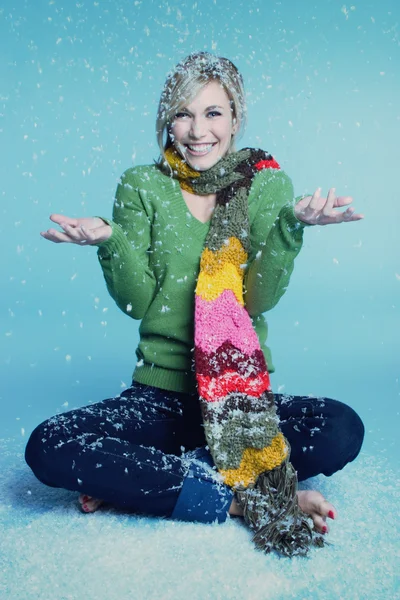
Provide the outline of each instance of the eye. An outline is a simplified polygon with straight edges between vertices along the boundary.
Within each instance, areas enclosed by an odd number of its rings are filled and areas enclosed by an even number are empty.
[[[181,111],[177,113],[176,113],[174,118],[177,119],[182,119],[188,116],[188,113],[184,112],[185,111]]]
[[[218,111],[214,110],[209,112],[208,111],[207,116],[213,118],[219,116],[221,116],[221,113]]]

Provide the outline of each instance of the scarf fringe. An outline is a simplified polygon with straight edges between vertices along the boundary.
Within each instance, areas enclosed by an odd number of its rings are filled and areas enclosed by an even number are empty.
[[[297,555],[306,556],[311,546],[323,547],[327,543],[322,535],[314,533],[308,521],[309,517],[299,507],[297,497],[297,475],[291,464],[286,460],[282,465],[260,475],[255,484],[246,488],[235,488],[237,501],[244,511],[244,520],[255,533],[253,540],[257,549],[264,551],[266,554],[274,550],[283,556],[290,557]]]

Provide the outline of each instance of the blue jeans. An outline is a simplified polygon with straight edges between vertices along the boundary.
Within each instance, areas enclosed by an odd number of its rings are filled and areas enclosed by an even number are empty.
[[[44,422],[33,431],[26,447],[25,459],[37,478],[46,485],[84,493],[133,512],[188,521],[222,522],[226,519],[233,495],[231,489],[221,482],[206,445],[199,402],[196,394],[177,393],[133,382],[132,386],[117,397],[55,416]],[[364,427],[360,418],[352,408],[334,399],[290,396],[275,394],[275,400],[281,429],[291,446],[291,460],[300,481],[319,474],[330,476],[358,456],[364,437]]]

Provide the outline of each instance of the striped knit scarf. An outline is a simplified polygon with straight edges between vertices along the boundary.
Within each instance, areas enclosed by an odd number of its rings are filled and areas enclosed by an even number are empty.
[[[250,232],[248,212],[248,196],[254,175],[262,169],[280,169],[278,163],[267,153],[261,150],[247,149],[227,155],[211,168],[200,172],[194,170],[171,148],[165,153],[169,166],[163,165],[179,181],[182,188],[198,195],[217,194],[216,205],[201,257],[200,268],[195,295],[195,368],[206,439],[215,464],[225,484],[232,488],[238,502],[243,509],[245,521],[255,533],[253,540],[258,548],[268,552],[274,550],[286,556],[305,555],[311,545],[323,546],[324,542],[322,536],[314,534],[297,501],[297,475],[290,462],[290,446],[280,430],[266,362],[243,300],[243,279],[250,248]]]

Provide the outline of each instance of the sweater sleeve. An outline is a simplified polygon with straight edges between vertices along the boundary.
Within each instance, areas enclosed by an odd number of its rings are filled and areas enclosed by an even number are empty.
[[[254,193],[258,196],[259,207],[251,229],[252,243],[251,261],[245,276],[244,286],[246,307],[251,317],[255,317],[273,308],[285,292],[294,268],[294,261],[302,247],[305,224],[297,219],[294,214],[294,204],[299,198],[295,200],[291,180],[284,171],[274,171],[270,169],[259,174],[255,183]]]
[[[112,233],[109,239],[99,244],[98,257],[105,279],[108,291],[120,309],[128,315],[135,319],[142,319],[146,312],[153,298],[156,284],[155,276],[149,265],[149,254],[151,242],[151,226],[153,214],[153,208],[147,198],[146,190],[139,183],[139,176],[135,174],[135,169],[128,169],[122,176],[117,188],[113,210],[113,221],[100,217],[112,227]]]

